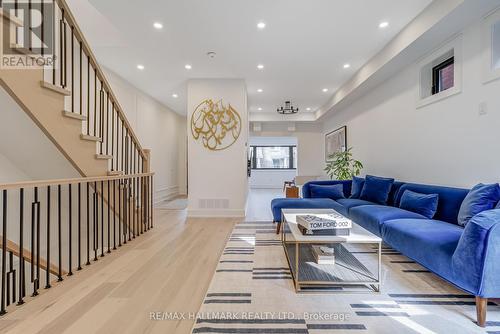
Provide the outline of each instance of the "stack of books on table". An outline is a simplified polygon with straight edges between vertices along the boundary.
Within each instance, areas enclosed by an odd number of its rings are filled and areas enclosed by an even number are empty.
[[[321,265],[324,264],[334,265],[335,263],[335,259],[334,248],[326,246],[327,245],[313,245],[312,248],[313,252],[316,262],[317,263]]]
[[[337,213],[332,214],[317,214],[297,215],[297,223],[299,228],[303,235],[316,235],[339,236],[348,236],[352,227],[352,221],[349,219]]]

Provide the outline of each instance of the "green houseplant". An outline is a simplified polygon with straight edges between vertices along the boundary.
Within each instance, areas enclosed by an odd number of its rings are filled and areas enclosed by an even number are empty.
[[[325,169],[324,169],[328,176],[332,179],[334,178],[338,180],[348,180],[355,176],[359,175],[363,167],[363,165],[360,161],[353,159],[352,152],[352,147],[344,151],[335,153],[329,156],[327,160]]]

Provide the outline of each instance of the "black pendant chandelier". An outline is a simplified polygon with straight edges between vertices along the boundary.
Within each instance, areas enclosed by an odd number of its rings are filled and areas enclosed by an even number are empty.
[[[299,110],[299,108],[294,108],[291,103],[291,101],[285,101],[285,105],[284,107],[282,106],[277,109],[277,112],[281,114],[294,114],[298,112]]]

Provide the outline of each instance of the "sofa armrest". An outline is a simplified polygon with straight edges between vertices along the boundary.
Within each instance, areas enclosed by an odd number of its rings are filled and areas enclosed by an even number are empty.
[[[492,298],[500,297],[500,265],[497,263],[500,258],[500,209],[483,212],[473,217],[466,226],[455,251],[452,258],[452,263],[453,273],[459,286],[479,297]]]
[[[302,187],[302,194],[303,198],[312,198],[310,189],[310,185],[331,185],[342,184],[343,186],[343,190],[345,197],[349,197],[351,193],[351,188],[352,180],[328,180],[324,181],[312,181],[305,183]]]

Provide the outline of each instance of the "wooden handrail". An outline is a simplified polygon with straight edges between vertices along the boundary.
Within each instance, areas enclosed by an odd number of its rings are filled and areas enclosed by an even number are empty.
[[[127,175],[113,176],[105,176],[76,178],[60,179],[47,180],[31,181],[25,181],[12,183],[0,184],[0,190],[8,190],[24,188],[40,187],[56,185],[62,185],[83,183],[105,181],[119,180],[123,180],[141,177],[153,176],[156,173],[150,172],[152,173],[131,174]]]
[[[20,258],[20,247],[14,242],[10,240],[7,240],[6,246],[6,250],[13,253],[16,257]],[[32,255],[30,251],[25,248],[23,250],[23,258],[29,263],[31,263],[31,259]],[[55,275],[59,275],[59,268],[53,264],[51,264],[49,270],[51,274]],[[41,258],[40,259],[40,268],[46,271],[47,267],[47,263],[45,259]],[[2,237],[0,234],[0,248],[3,247]],[[61,270],[61,274],[66,275],[67,275],[67,271]]]
[[[142,158],[146,158],[142,148],[138,139],[126,117],[121,106],[118,101],[118,100],[98,63],[96,58],[90,47],[90,45],[85,38],[83,33],[79,27],[74,16],[71,11],[65,0],[56,0],[60,7],[64,9],[65,13],[65,19],[68,23],[74,27],[75,36],[78,40],[82,42],[83,49],[90,58],[96,71],[97,71],[98,77],[104,84],[107,91],[113,99],[121,120],[125,123],[126,127],[134,141],[142,157]]]

